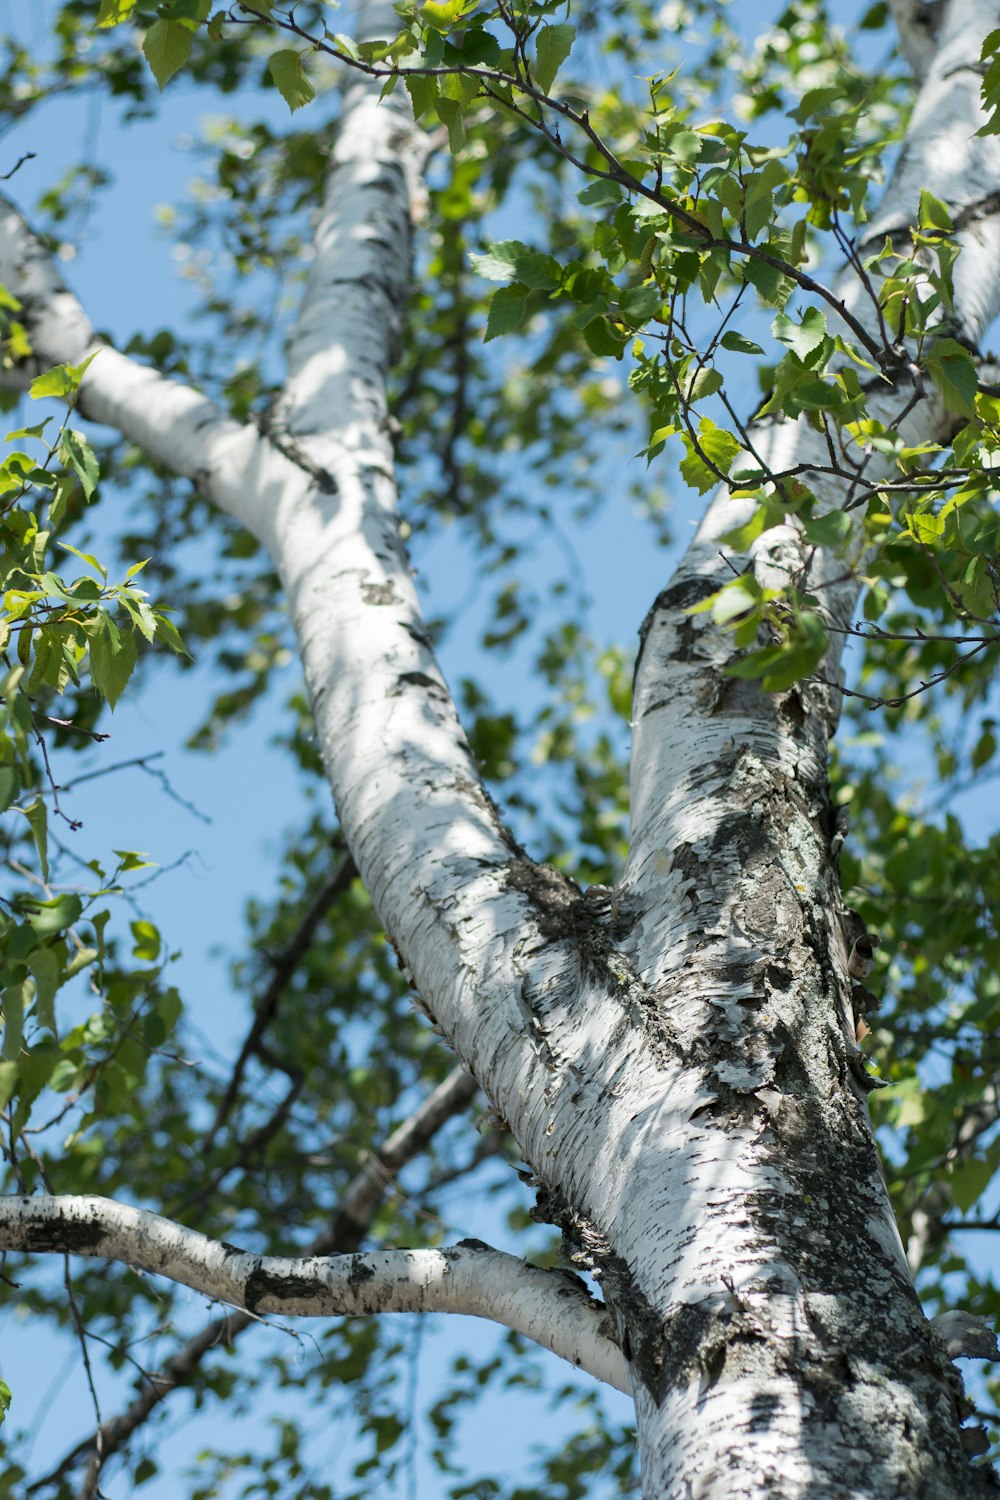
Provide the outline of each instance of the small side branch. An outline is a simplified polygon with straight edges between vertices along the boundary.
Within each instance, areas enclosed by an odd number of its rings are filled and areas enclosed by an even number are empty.
[[[577,1277],[536,1267],[471,1239],[448,1249],[401,1250],[303,1259],[260,1256],[244,1252],[156,1214],[96,1196],[0,1197],[0,1246],[8,1251],[72,1254],[116,1260],[134,1269],[165,1276],[204,1295],[258,1315],[305,1316],[360,1316],[391,1312],[451,1312],[485,1318],[512,1329],[610,1385],[628,1391],[625,1358],[611,1335],[612,1323],[606,1308],[591,1298]]]
[[[304,1249],[306,1255],[350,1254],[360,1247],[380,1203],[400,1170],[424,1150],[443,1127],[470,1104],[478,1089],[474,1079],[461,1068],[455,1068],[380,1145],[376,1154],[368,1152],[360,1168],[348,1186],[327,1223]],[[204,1360],[219,1347],[231,1348],[236,1339],[259,1322],[250,1313],[236,1311],[214,1318],[178,1348],[159,1370],[146,1376],[135,1398],[121,1411],[101,1424],[100,1428],[66,1453],[54,1469],[30,1486],[32,1495],[55,1487],[86,1462],[90,1471],[96,1460],[98,1472],[109,1459],[125,1447],[133,1435],[173,1392],[195,1383]]]
[[[12,202],[0,196],[0,282],[21,301],[19,316],[32,340],[33,356],[0,375],[0,384],[9,389],[26,390],[38,372],[58,363],[77,364],[96,353],[82,380],[77,406],[85,417],[112,427],[176,475],[194,480],[206,496],[252,530],[257,530],[247,498],[246,472],[252,466],[260,470],[262,458],[271,459],[279,472],[288,464],[253,425],[237,423],[203,394],[115,350],[98,338],[83,307],[63,281],[52,255]]]

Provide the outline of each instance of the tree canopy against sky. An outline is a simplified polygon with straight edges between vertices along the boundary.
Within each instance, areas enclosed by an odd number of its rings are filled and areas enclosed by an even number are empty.
[[[3,902],[4,1245],[11,1307],[73,1330],[96,1402],[93,1430],[33,1458],[11,1407],[0,1492],[90,1495],[157,1476],[156,1418],[194,1393],[203,1408],[251,1400],[276,1423],[243,1454],[209,1438],[194,1493],[369,1494],[413,1484],[417,1353],[386,1310],[471,1311],[513,1330],[500,1356],[454,1364],[426,1419],[435,1494],[604,1495],[653,1495],[989,1494],[989,1382],[964,1396],[952,1359],[992,1353],[996,1209],[996,851],[987,789],[997,756],[990,697],[998,619],[993,471],[1000,446],[1000,384],[984,344],[1000,298],[1000,32],[994,3],[861,7],[849,35],[816,3],[737,17],[719,3],[478,6],[447,0],[345,16],[330,5],[79,2],[49,7],[45,33],[7,46],[3,109],[24,127],[67,94],[97,94],[127,127],[180,87],[232,119],[207,128],[201,186],[168,216],[201,300],[194,320],[148,329],[112,350],[62,277],[72,230],[100,208],[107,173],[90,152],[37,202],[5,205],[0,223],[5,385],[17,413],[4,467],[6,722],[0,778],[12,885]],[[125,693],[155,693],[169,662],[200,665],[206,695],[193,746],[239,759],[240,724],[267,710],[307,788],[306,816],[249,912],[249,955],[233,965],[247,1019],[229,1057],[216,1058],[171,973],[185,931],[160,932],[144,908],[145,857],[80,846],[71,782],[112,770],[106,718]],[[585,1416],[515,1479],[460,1471],[457,1413],[536,1370],[530,1339],[586,1371]],[[648,598],[632,598],[639,655],[602,635],[573,549],[625,508],[664,560]],[[354,1413],[354,1440],[335,1482],[317,1459],[307,1411]],[[415,591],[411,570],[437,547],[470,584],[453,610]],[[260,1333],[260,1317],[335,1314],[309,1348]],[[701,518],[681,559],[665,549],[682,485]],[[637,1436],[601,1403],[601,1382],[635,1398]],[[447,1235],[459,1210],[515,1256]],[[247,1310],[197,1315],[173,1281]],[[308,687],[289,696],[281,671],[294,655]],[[55,1277],[44,1251],[88,1256]]]

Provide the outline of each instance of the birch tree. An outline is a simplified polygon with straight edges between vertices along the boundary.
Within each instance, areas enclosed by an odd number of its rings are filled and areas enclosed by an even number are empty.
[[[986,1434],[953,1360],[992,1356],[993,1283],[967,1266],[951,1229],[988,1229],[995,1142],[995,850],[893,798],[884,772],[894,744],[921,734],[947,793],[990,774],[998,544],[992,476],[1000,448],[1000,398],[983,341],[1000,304],[1000,33],[995,0],[871,7],[856,54],[817,4],[792,5],[745,55],[718,6],[409,5],[362,8],[351,32],[329,5],[102,2],[64,6],[41,62],[10,53],[5,102],[22,113],[57,91],[103,84],[138,108],[175,77],[231,91],[263,61],[296,129],[236,128],[192,226],[210,238],[220,201],[235,270],[288,269],[307,190],[321,179],[304,283],[282,362],[218,364],[261,321],[210,287],[207,306],[228,337],[200,352],[167,335],[120,351],[99,335],[46,237],[11,196],[0,216],[6,390],[65,399],[71,413],[54,438],[25,418],[6,463],[7,819],[22,884],[5,905],[2,1244],[34,1307],[125,1350],[155,1306],[149,1282],[88,1279],[76,1256],[115,1261],[226,1304],[138,1381],[129,1401],[29,1481],[13,1448],[6,1492],[96,1495],[113,1461],[149,1478],[155,1459],[132,1460],[148,1419],[182,1387],[222,1393],[216,1350],[265,1318],[344,1318],[343,1369],[377,1314],[438,1311],[486,1318],[545,1350],[633,1400],[642,1494],[651,1497],[970,1497],[995,1491]],[[323,813],[292,856],[298,893],[256,924],[266,956],[240,974],[254,1004],[245,1042],[225,1076],[183,1073],[181,1020],[158,931],[136,918],[130,958],[105,905],[141,862],[129,853],[80,894],[50,872],[49,846],[68,810],[51,762],[93,739],[144,656],[219,648],[239,678],[206,709],[205,740],[218,736],[265,689],[284,644],[281,598],[309,703],[288,714],[290,749],[324,777],[337,812],[333,860]],[[573,714],[576,685],[602,680],[620,705],[623,661],[591,662],[561,622],[539,653],[553,691],[535,725],[553,772],[533,798],[525,747],[479,685],[450,691],[407,550],[449,514],[474,535],[500,582],[490,640],[503,648],[534,625],[513,583],[502,506],[526,502],[522,452],[556,475],[639,429],[650,485],[683,483],[706,499],[695,534],[656,598],[637,602],[625,839],[613,737],[588,741]],[[472,1240],[445,1245],[380,1203],[391,1179],[430,1150],[413,1203],[498,1154],[521,1163],[533,1217],[562,1236],[540,1264]],[[114,507],[128,462],[153,477],[152,520],[121,528],[158,544],[145,575],[133,554],[120,582],[83,548],[76,579],[51,559],[99,486]],[[215,530],[236,592],[181,589],[172,547]],[[603,1475],[551,1469],[544,1493],[629,1492],[632,1472],[605,1431]],[[358,1407],[381,1454],[391,1454],[402,1425],[365,1400]],[[64,1288],[31,1279],[49,1254],[73,1256]],[[456,1123],[477,1099],[490,1111],[472,1146]],[[890,1145],[888,1186],[868,1110],[873,1093]],[[581,826],[538,804],[566,784]],[[352,1026],[367,1036],[359,1084],[347,1064]],[[665,66],[669,27],[682,28],[680,72]],[[831,768],[831,739],[846,716],[849,742]],[[852,747],[859,716],[882,739]],[[294,216],[284,239],[267,196]],[[76,1025],[84,974],[92,1016]],[[271,1106],[260,1078],[287,1085]]]

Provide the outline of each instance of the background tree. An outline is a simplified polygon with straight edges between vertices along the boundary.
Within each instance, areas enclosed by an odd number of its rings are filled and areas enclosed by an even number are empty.
[[[111,1459],[151,1479],[146,1421],[186,1386],[205,1400],[294,1384],[325,1405],[343,1382],[364,1436],[353,1492],[395,1482],[413,1408],[385,1376],[395,1351],[378,1312],[473,1311],[515,1331],[509,1360],[463,1367],[430,1415],[447,1475],[456,1407],[493,1380],[526,1378],[525,1336],[634,1397],[645,1494],[972,1496],[995,1488],[952,1358],[993,1352],[994,1284],[954,1231],[995,1232],[995,849],[933,809],[985,782],[997,747],[986,703],[997,637],[995,470],[1000,405],[982,343],[999,298],[996,5],[892,6],[907,67],[888,53],[886,6],[862,12],[854,51],[818,4],[791,5],[747,52],[719,7],[427,5],[363,14],[351,37],[334,29],[330,5],[66,3],[38,56],[9,48],[5,104],[21,116],[67,90],[101,87],[139,114],[172,77],[234,95],[267,74],[306,129],[243,122],[217,132],[211,184],[179,215],[178,234],[209,248],[198,338],[164,331],[118,352],[97,337],[52,254],[76,194],[100,188],[93,165],[46,194],[49,239],[8,205],[0,227],[7,387],[70,402],[69,422],[22,423],[3,469],[8,667],[2,778],[15,889],[5,905],[2,1094],[9,1182],[0,1213],[16,1305],[73,1325],[97,1399],[97,1349],[139,1368],[131,1398],[29,1481],[12,1438],[6,1492],[96,1494]],[[204,1063],[170,978],[164,939],[140,912],[127,938],[108,906],[144,863],[132,852],[68,875],[66,763],[158,650],[215,656],[227,674],[195,739],[212,747],[266,695],[294,640],[309,688],[286,716],[288,749],[306,777],[333,788],[290,845],[277,904],[250,912],[256,959],[236,969],[253,1015],[227,1069]],[[572,571],[538,583],[531,550],[602,504],[624,444],[708,499],[694,539],[645,617],[631,695],[628,654],[588,641]],[[502,703],[471,675],[451,698],[434,654],[450,623],[422,615],[408,561],[450,522],[476,556],[485,651],[532,662],[548,690]],[[473,1240],[441,1250],[440,1197],[455,1180],[514,1194],[513,1162],[526,1163],[511,1225],[555,1224],[560,1242],[529,1239],[534,1267]],[[633,1441],[592,1400],[588,1429],[542,1459],[536,1488],[547,1495],[633,1491]],[[280,1422],[274,1453],[208,1458],[195,1492],[218,1493],[249,1464],[248,1493],[328,1494],[297,1416]],[[283,1344],[257,1367],[218,1356],[263,1314],[354,1314],[293,1368]],[[116,1258],[244,1308],[196,1327],[159,1279],[45,1271],[43,1250]],[[939,778],[930,804],[897,794],[889,768],[905,737],[908,764]],[[884,1080],[888,1190],[868,1126],[867,1096]],[[632,498],[662,532],[662,498],[637,469]],[[829,781],[828,743],[846,698],[849,733]],[[459,1123],[482,1087],[491,1107],[478,1136]],[[490,1477],[453,1477],[453,1495],[500,1493]],[[76,415],[126,439],[95,452]],[[668,25],[678,28],[679,72],[664,66]],[[117,585],[92,549],[125,556]],[[309,264],[294,317],[282,297]],[[71,533],[80,575],[55,562]],[[760,358],[760,394],[745,391],[750,357]]]

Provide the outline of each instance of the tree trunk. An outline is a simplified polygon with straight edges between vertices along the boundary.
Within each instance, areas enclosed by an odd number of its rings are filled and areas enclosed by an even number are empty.
[[[633,822],[629,867],[620,889],[582,891],[515,845],[483,787],[423,624],[399,530],[385,385],[408,278],[411,200],[425,148],[396,94],[383,103],[363,84],[348,97],[284,396],[266,433],[236,426],[201,399],[109,352],[97,356],[82,385],[81,410],[118,427],[251,527],[266,543],[286,588],[338,815],[359,871],[428,1013],[510,1126],[537,1179],[538,1215],[563,1227],[574,1258],[599,1278],[617,1322],[637,1407],[644,1493],[650,1500],[953,1499],[994,1493],[992,1472],[972,1469],[957,1428],[965,1412],[958,1379],[915,1294],[893,1219],[865,1104],[870,1083],[856,1043],[849,963],[856,932],[841,905],[827,782],[827,743],[838,714],[836,689],[816,681],[773,696],[725,675],[733,644],[705,615],[685,613],[721,584],[717,536],[746,518],[724,492],[644,626],[634,705]],[[996,6],[951,4],[904,162],[878,230],[911,222],[914,181],[956,202],[955,155],[975,127],[978,77],[969,70]],[[2,280],[26,302],[35,345],[45,359],[80,359],[93,336],[52,270],[10,216],[1,227]],[[974,342],[997,307],[996,221],[970,219],[956,275],[958,320]],[[749,560],[760,578],[803,564],[799,533],[785,526],[765,534]],[[977,144],[970,195],[1000,186],[996,142]],[[815,440],[804,423],[759,437],[801,463]],[[828,589],[830,621],[849,619],[854,587]],[[914,418],[928,438],[943,415],[927,400]],[[890,416],[911,401],[902,376],[885,396]],[[832,584],[843,563],[817,556],[813,577]],[[935,110],[934,148],[923,126]]]

